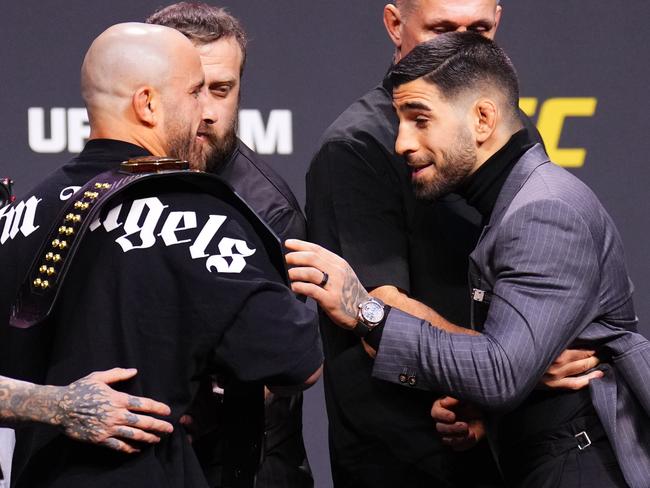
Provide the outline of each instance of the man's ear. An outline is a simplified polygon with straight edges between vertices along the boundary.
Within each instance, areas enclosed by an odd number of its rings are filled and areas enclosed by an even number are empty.
[[[502,9],[501,5],[497,5],[496,9],[495,18],[495,32],[498,27],[499,26],[502,14]]]
[[[401,47],[402,42],[401,35],[401,28],[402,24],[401,13],[395,4],[387,4],[384,8],[383,16],[384,24],[388,34],[398,51]]]
[[[473,124],[476,140],[480,145],[489,139],[495,131],[499,113],[498,105],[492,100],[488,98],[481,98],[475,102],[472,112]]]
[[[145,86],[138,89],[134,94],[132,100],[133,109],[137,119],[145,125],[152,127],[156,125],[158,121],[158,98],[152,87]]]

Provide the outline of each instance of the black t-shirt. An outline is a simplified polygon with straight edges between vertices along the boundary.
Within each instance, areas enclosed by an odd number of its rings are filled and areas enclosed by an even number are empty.
[[[287,184],[265,161],[242,142],[238,141],[237,147],[228,161],[222,166],[216,169],[215,173],[227,182],[277,235],[283,244],[286,239],[293,238],[305,240],[307,235],[305,218],[293,193]],[[267,488],[280,488],[284,487],[297,488],[314,486],[306,456],[302,433],[302,392],[292,395],[272,396],[265,401],[264,418],[265,424],[263,461],[257,473],[257,482],[259,486]],[[223,437],[221,431],[216,431],[210,436],[194,444],[195,449],[213,451],[215,447],[214,437]],[[218,472],[221,456],[210,456],[210,461],[205,461]],[[241,398],[244,408],[253,401],[249,398]],[[244,438],[244,433],[237,431],[238,438]],[[208,455],[200,453],[201,458],[205,460]]]
[[[238,140],[238,144],[232,156],[224,166],[217,169],[215,173],[229,183],[233,188],[258,214],[273,230],[283,242],[288,238],[306,239],[306,221],[298,203],[293,193],[285,181],[267,164],[255,153],[242,142]]]
[[[479,215],[458,196],[452,196],[431,205],[415,201],[406,164],[394,151],[398,122],[387,87],[380,85],[350,106],[326,131],[320,148],[312,161],[307,177],[307,212],[308,238],[341,255],[350,263],[366,288],[391,284],[436,309],[452,321],[468,324],[467,257],[478,236]],[[372,361],[364,352],[357,337],[333,325],[325,316],[321,315],[321,333],[326,360],[324,382],[330,430],[330,446],[335,486],[390,486],[396,483],[405,486],[452,486],[458,479],[453,473],[455,460],[441,445],[429,413],[436,394],[405,388],[371,379]]]
[[[12,353],[2,360],[3,371],[48,384],[67,384],[90,372],[117,366],[139,368],[137,378],[117,387],[131,394],[153,397],[171,406],[175,431],[155,447],[146,447],[136,456],[123,456],[99,447],[77,444],[44,425],[18,432],[15,461],[16,487],[56,486],[76,487],[125,486],[208,486],[178,420],[191,403],[200,379],[211,372],[227,373],[237,380],[262,382],[269,384],[301,384],[320,365],[321,353],[313,313],[293,295],[270,260],[264,246],[250,224],[231,204],[173,180],[161,184],[144,184],[122,194],[108,204],[82,244],[70,269],[53,315],[45,323],[27,330],[6,329],[3,343]],[[35,221],[39,228],[24,240],[17,237],[1,249],[3,262],[19,255],[33,256],[51,224],[62,195],[72,192],[62,189],[80,185],[97,174],[138,153],[137,147],[115,141],[90,141],[82,154],[45,181],[32,192],[44,207],[36,210]]]

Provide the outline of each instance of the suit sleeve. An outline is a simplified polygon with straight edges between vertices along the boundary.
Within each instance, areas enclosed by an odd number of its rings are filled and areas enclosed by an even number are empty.
[[[364,286],[370,288],[385,285],[393,285],[405,291],[409,291],[408,245],[407,220],[405,213],[401,184],[387,155],[373,140],[361,141],[333,140],[323,145],[312,162],[307,178],[307,213],[310,239],[342,255],[353,267]]]
[[[505,218],[499,228],[493,259],[496,280],[483,334],[479,336],[448,334],[400,311],[391,311],[383,334],[373,372],[375,377],[394,382],[408,383],[419,388],[440,390],[474,402],[487,409],[506,410],[514,408],[528,395],[551,362],[593,319],[598,309],[599,261],[591,233],[580,215],[566,203],[556,200],[546,200],[521,207]]]

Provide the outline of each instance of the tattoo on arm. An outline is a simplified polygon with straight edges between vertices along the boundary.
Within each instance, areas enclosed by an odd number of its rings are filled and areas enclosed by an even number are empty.
[[[112,406],[106,390],[102,389],[101,385],[86,378],[81,379],[67,386],[61,387],[36,385],[21,381],[0,377],[0,424],[17,427],[28,422],[38,422],[60,427],[72,438],[85,441],[97,442],[106,435],[107,421]]]
[[[0,424],[7,426],[17,427],[26,422],[44,422],[51,423],[49,419],[53,405],[53,387],[48,387],[38,386],[33,384],[0,376]]]
[[[345,314],[356,320],[358,311],[358,304],[367,299],[369,295],[361,285],[358,279],[351,268],[348,267],[345,274],[341,296],[341,307]]]

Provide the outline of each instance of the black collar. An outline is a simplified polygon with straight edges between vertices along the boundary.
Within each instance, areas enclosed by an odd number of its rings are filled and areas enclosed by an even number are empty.
[[[87,162],[100,161],[120,162],[131,158],[150,155],[150,152],[143,148],[134,144],[123,141],[108,139],[94,139],[88,141],[80,154],[75,159],[79,161]]]
[[[392,96],[393,88],[394,88],[390,75],[395,64],[391,64],[387,71],[382,80],[382,85],[385,90]]]
[[[468,204],[474,207],[481,213],[484,223],[488,222],[497,199],[503,185],[515,164],[525,152],[534,145],[531,141],[527,129],[522,129],[511,136],[508,142],[494,154],[473,174],[469,177],[456,192],[466,198]]]

